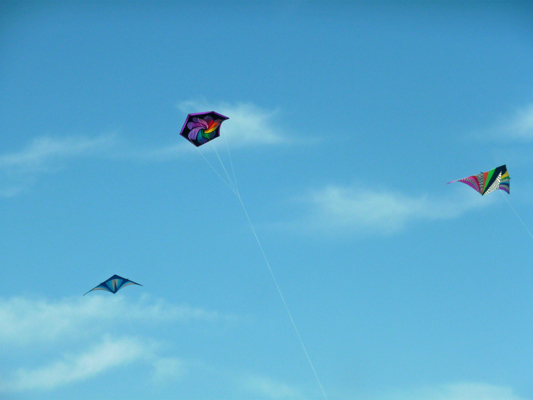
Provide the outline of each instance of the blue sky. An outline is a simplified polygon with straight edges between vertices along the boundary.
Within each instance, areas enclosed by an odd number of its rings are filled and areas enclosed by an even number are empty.
[[[0,266],[0,399],[90,399],[111,393],[114,399],[249,400],[533,400],[532,238],[533,64],[533,9],[530,2],[227,2],[1,2],[0,7]],[[188,113],[213,110],[227,116],[219,138],[199,150],[223,178],[225,174],[214,149],[236,183],[246,209],[197,151],[178,134]],[[511,177],[510,208],[501,191],[482,197],[464,184],[447,182],[493,168],[506,163]],[[87,291],[115,273],[140,283],[115,294]],[[315,376],[253,234],[253,226],[316,372]]]

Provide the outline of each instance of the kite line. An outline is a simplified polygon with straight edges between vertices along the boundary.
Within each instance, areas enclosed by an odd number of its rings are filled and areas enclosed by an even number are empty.
[[[255,230],[239,192],[237,190],[237,196],[242,206],[255,238],[257,242],[262,254],[271,276],[282,301],[293,326],[296,333],[313,372],[316,378],[322,392],[326,400],[328,400],[327,396],[325,392],[309,355],[290,311],[275,277],[275,276],[258,237]]]
[[[519,215],[509,201],[506,196],[502,193],[502,194],[505,199],[507,203],[510,207],[519,220],[526,230],[532,239],[533,239],[533,235],[528,228]]]
[[[234,188],[227,182],[207,159],[204,155],[199,149],[197,146],[196,148],[199,153],[209,165],[212,169],[227,187],[237,196],[237,194]]]
[[[279,295],[285,308],[309,363],[325,399],[328,400],[327,396],[298,330],[295,322],[279,286],[255,229],[239,191],[229,147],[225,136],[224,136],[233,176],[233,181],[215,146],[212,142],[211,145],[220,163],[227,180],[219,173],[198,148],[200,146],[220,136],[220,124],[229,118],[214,111],[207,112],[188,114],[180,134],[196,147],[199,152],[216,174],[235,195],[241,204],[245,214],[264,259]]]
[[[217,175],[235,195],[239,201],[242,207],[248,222],[258,245],[278,293],[281,299],[288,316],[295,331],[301,346],[304,352],[322,393],[325,399],[328,400],[328,398],[304,343],[296,324],[280,288],[278,283],[256,231],[254,226],[249,216],[248,212],[237,185],[235,173],[231,156],[227,140],[224,135],[228,155],[230,162],[233,178],[233,182],[215,146],[210,140],[210,142],[221,164],[227,178],[230,183],[228,183],[206,158],[198,148],[197,149]]]

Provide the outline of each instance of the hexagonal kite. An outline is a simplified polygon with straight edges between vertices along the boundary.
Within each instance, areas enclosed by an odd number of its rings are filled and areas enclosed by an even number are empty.
[[[112,277],[105,281],[83,295],[85,295],[92,291],[101,290],[110,292],[114,294],[119,290],[126,286],[131,285],[137,285],[142,286],[142,285],[121,277],[117,275],[113,275]]]
[[[219,136],[220,136],[220,126],[223,121],[229,119],[229,118],[213,111],[208,112],[189,114],[188,115],[180,134],[197,147],[198,147]]]
[[[471,187],[482,195],[489,193],[498,189],[502,190],[510,194],[510,178],[505,164],[492,170],[450,182],[447,183],[462,182]]]

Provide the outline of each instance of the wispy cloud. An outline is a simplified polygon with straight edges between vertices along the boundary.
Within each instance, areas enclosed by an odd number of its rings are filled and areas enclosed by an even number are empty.
[[[144,295],[138,303],[128,303],[125,298],[119,295],[105,298],[97,295],[90,298],[67,298],[57,301],[42,299],[31,300],[21,297],[17,297],[9,299],[0,299],[0,343],[6,345],[26,345],[34,343],[53,342],[92,333],[98,326],[97,321],[106,323],[122,321],[129,319],[133,321],[149,321],[154,322],[199,320],[212,322],[224,318],[235,318],[231,316],[222,316],[216,312],[184,305],[169,304],[161,300],[154,300]]]
[[[0,197],[8,198],[13,197],[25,191],[27,189],[23,186],[14,186],[8,185],[4,188],[0,187]]]
[[[385,393],[376,393],[351,397],[354,400],[530,400],[518,395],[509,387],[505,387],[481,383],[464,382],[460,383],[434,386],[430,386],[408,390],[398,390]]]
[[[70,159],[108,154],[117,144],[117,135],[109,134],[91,138],[85,137],[66,137],[62,138],[42,137],[36,138],[20,151],[0,155],[0,197],[10,198],[28,190],[41,174],[53,172],[59,170],[63,162]]]
[[[165,358],[161,358],[154,362],[153,365],[154,368],[153,379],[158,382],[167,381],[173,381],[182,378],[188,372],[188,367],[184,361],[177,358],[169,357]]]
[[[63,354],[60,359],[49,364],[33,369],[19,368],[7,379],[0,380],[0,392],[15,392],[25,390],[49,390],[75,382],[87,379],[102,373],[109,369],[130,363],[141,358],[148,357],[152,352],[150,346],[134,338],[113,339],[106,337],[99,343],[88,350],[77,354]]]
[[[20,151],[9,154],[0,155],[0,169],[7,170],[11,172],[33,172],[46,170],[52,167],[50,163],[57,160],[92,155],[104,152],[113,147],[116,143],[116,135],[101,135],[94,138],[80,137],[53,138],[49,137],[39,137],[30,142],[25,148]]]
[[[419,220],[430,220],[455,218],[474,208],[485,206],[492,203],[495,199],[467,194],[461,197],[434,199],[426,195],[420,196],[410,196],[399,192],[370,189],[366,187],[362,190],[354,186],[342,186],[330,185],[324,188],[312,191],[306,196],[298,200],[306,206],[308,213],[303,222],[306,229],[318,230],[322,232],[339,233],[350,231],[355,232],[390,234],[402,230],[411,222]]]
[[[67,298],[56,301],[18,297],[0,300],[0,359],[12,359],[10,370],[0,376],[0,397],[4,393],[32,390],[52,390],[58,387],[95,377],[109,369],[134,363],[144,363],[152,368],[152,382],[174,381],[187,373],[190,367],[189,363],[169,353],[167,346],[151,338],[149,333],[143,327],[141,335],[120,336],[124,323],[131,328],[126,330],[132,332],[135,325],[142,327],[164,325],[171,323],[195,321],[212,324],[230,319],[235,320],[235,316],[225,316],[216,312],[185,305],[176,305],[144,296],[137,302],[132,303],[120,295],[110,296],[97,294],[91,297]],[[36,350],[43,354],[51,354],[51,360],[36,368],[34,360],[31,366],[24,365],[24,357],[19,361],[17,355]]]
[[[230,118],[229,120],[225,121],[223,126],[225,135],[232,148],[248,146],[259,146],[279,144],[289,142],[288,138],[284,133],[281,127],[275,123],[275,118],[278,114],[278,110],[267,110],[259,107],[251,103],[243,103],[231,104],[222,102],[220,103],[209,103],[205,100],[193,101],[189,100],[178,104],[178,108],[185,113],[208,111],[216,111]]]
[[[528,142],[533,140],[533,104],[529,104],[525,106],[517,109],[507,115],[502,117],[497,120],[490,126],[484,129],[477,130],[470,135],[470,138],[501,141],[510,142]]]
[[[247,392],[252,393],[257,396],[261,396],[261,398],[274,399],[302,399],[303,395],[299,389],[285,383],[279,382],[265,376],[254,375],[250,375],[243,378],[240,382],[241,389]]]
[[[518,110],[510,117],[503,121],[501,123],[496,129],[501,130],[502,135],[504,135],[508,138],[523,141],[529,141],[533,139],[533,104],[530,104]]]
[[[159,162],[177,159],[185,155],[195,153],[195,148],[182,138],[178,138],[175,134],[169,140],[169,144],[157,147],[135,147],[115,134],[105,134],[93,137],[77,136],[53,137],[46,136],[36,137],[19,151],[0,154],[0,197],[8,198],[20,194],[29,189],[42,174],[55,172],[65,167],[66,161],[89,157],[102,157],[115,159],[138,160],[150,162]],[[252,147],[289,143],[288,137],[276,122],[277,110],[268,110],[251,103],[242,103],[230,104],[226,103],[210,104],[205,101],[183,101],[177,107],[185,113],[215,110],[231,118],[223,124],[224,138],[233,149],[247,146]],[[211,146],[204,146],[202,151],[211,151]]]

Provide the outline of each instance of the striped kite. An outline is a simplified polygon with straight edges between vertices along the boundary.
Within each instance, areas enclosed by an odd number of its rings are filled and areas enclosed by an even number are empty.
[[[137,285],[142,286],[142,285],[121,277],[117,275],[113,275],[113,276],[104,282],[103,282],[91,290],[84,294],[85,295],[91,291],[100,290],[106,291],[110,292],[114,294],[119,290],[126,286],[131,285]]]
[[[489,193],[498,189],[502,190],[510,194],[510,178],[505,164],[492,170],[450,182],[447,183],[462,182],[470,186],[482,195]]]

